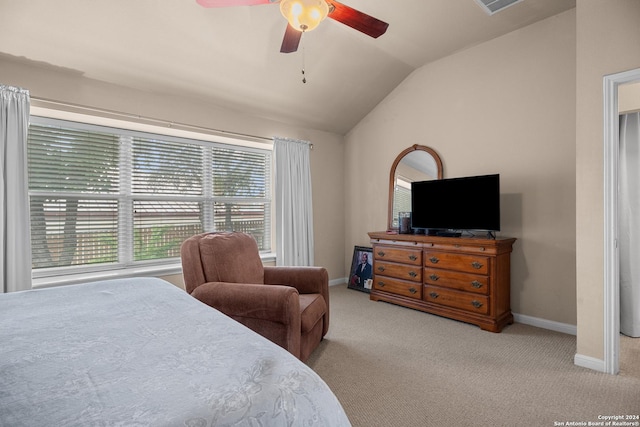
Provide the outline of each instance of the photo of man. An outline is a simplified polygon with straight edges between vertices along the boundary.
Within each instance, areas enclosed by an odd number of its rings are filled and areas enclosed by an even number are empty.
[[[350,277],[348,287],[368,292],[370,291],[372,282],[372,271],[373,273],[371,254],[371,248],[355,247],[354,252]]]

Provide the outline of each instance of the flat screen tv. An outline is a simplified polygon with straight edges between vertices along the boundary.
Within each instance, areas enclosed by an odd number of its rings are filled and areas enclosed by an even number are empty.
[[[492,232],[500,230],[500,193],[499,174],[487,175],[414,182],[411,186],[411,222],[413,230],[426,230],[430,234],[446,234],[447,231],[458,232],[475,230]]]

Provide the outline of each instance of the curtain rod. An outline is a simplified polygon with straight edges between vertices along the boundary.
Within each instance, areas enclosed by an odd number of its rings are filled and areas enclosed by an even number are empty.
[[[34,97],[29,98],[39,104],[50,104],[67,107],[75,109],[88,111],[117,116],[143,121],[160,124],[170,128],[178,127],[187,130],[198,130],[214,134],[219,134],[219,136],[230,136],[241,137],[264,141],[273,142],[273,138],[248,134],[204,127],[159,119],[151,118],[129,113],[125,113],[77,104],[62,102],[44,98]]]

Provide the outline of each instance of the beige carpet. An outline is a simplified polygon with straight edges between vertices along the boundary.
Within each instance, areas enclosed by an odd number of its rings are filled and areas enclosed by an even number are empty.
[[[623,375],[632,376],[640,379],[640,338],[632,338],[622,335],[621,334],[620,349],[620,374]]]
[[[368,294],[334,285],[331,289],[331,323],[328,335],[307,363],[328,383],[338,397],[354,426],[554,426],[558,423],[599,421],[599,416],[640,414],[640,377],[631,375],[623,369],[621,375],[611,376],[575,366],[573,362],[576,346],[576,337],[520,324],[509,325],[499,334],[482,331],[478,327],[386,303],[369,301]],[[640,366],[640,353],[628,355],[624,363]]]

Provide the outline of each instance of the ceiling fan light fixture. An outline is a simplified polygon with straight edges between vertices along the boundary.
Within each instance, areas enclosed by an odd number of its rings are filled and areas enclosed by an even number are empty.
[[[326,18],[329,12],[329,6],[325,0],[281,0],[280,7],[281,12],[288,22],[291,27],[301,32],[310,31],[316,28],[322,20]]]

